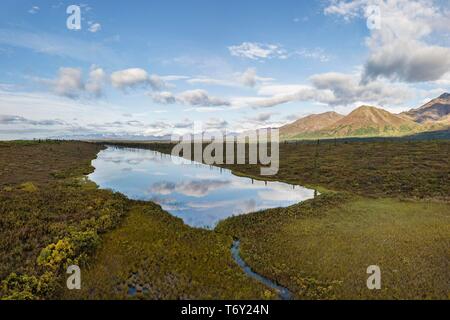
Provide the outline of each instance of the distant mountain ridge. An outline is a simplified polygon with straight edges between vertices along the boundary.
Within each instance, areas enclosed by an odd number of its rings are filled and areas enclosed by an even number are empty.
[[[280,128],[280,135],[284,136],[295,135],[302,133],[312,132],[321,130],[331,125],[344,117],[344,116],[335,112],[324,112],[326,113],[309,115],[303,118],[301,118],[290,124],[284,126]]]
[[[90,141],[170,141],[171,137],[170,135],[159,136],[149,135],[136,135],[128,134],[106,133],[95,133],[91,134],[67,135],[51,137],[49,139],[73,140]]]
[[[400,114],[409,118],[414,121],[420,123],[427,124],[438,122],[448,122],[449,117],[450,113],[450,93],[445,93],[438,97],[434,99],[420,107]]]
[[[399,114],[393,114],[383,109],[371,106],[361,106],[354,110],[346,116],[333,112],[328,112],[320,114],[316,114],[301,118],[290,124],[280,127],[280,133],[281,139],[302,139],[344,137],[368,137],[401,136],[430,131],[441,130],[450,127],[450,93],[445,93],[421,107]]]

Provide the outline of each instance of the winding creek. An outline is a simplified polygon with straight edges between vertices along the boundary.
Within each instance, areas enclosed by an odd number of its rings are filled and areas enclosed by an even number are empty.
[[[232,256],[235,261],[247,275],[253,278],[262,283],[268,287],[276,291],[282,300],[292,300],[292,293],[288,289],[277,284],[273,281],[253,271],[250,266],[247,265],[240,255],[240,240],[234,240],[231,250]]]
[[[214,229],[218,222],[229,217],[258,211],[270,208],[286,207],[314,197],[314,190],[300,186],[271,181],[266,182],[233,175],[230,170],[198,163],[185,159],[150,150],[109,146],[102,150],[92,164],[96,168],[89,178],[103,188],[120,192],[132,199],[151,201],[159,204],[166,211],[175,216],[180,218],[188,225],[199,228]],[[233,243],[231,250],[233,258],[246,274],[278,292],[281,299],[290,299],[291,295],[289,291],[270,280],[254,272],[239,255],[239,240]]]

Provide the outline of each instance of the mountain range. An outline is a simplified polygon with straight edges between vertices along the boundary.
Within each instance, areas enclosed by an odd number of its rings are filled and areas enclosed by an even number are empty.
[[[280,135],[282,139],[302,139],[356,137],[402,136],[423,132],[450,129],[450,93],[445,93],[440,96],[432,100],[421,107],[398,114],[391,113],[381,108],[370,106],[360,106],[346,116],[340,114],[335,112],[328,112],[310,115],[297,120],[280,128]]]

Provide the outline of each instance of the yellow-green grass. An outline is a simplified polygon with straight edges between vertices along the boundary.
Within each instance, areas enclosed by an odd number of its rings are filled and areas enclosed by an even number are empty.
[[[183,224],[181,220],[170,216],[154,204],[142,204],[133,208],[121,227],[107,234],[104,238],[104,243],[95,255],[89,268],[83,271],[82,290],[77,292],[65,291],[64,298],[99,299],[256,299],[273,298],[277,296],[261,284],[246,276],[232,259],[230,252],[232,237],[205,230],[191,228]]]
[[[227,219],[214,231],[190,228],[154,204],[130,200],[120,194],[98,188],[82,176],[94,170],[89,163],[103,146],[77,142],[36,142],[0,143],[0,282],[0,298],[82,298],[86,299],[125,298],[169,299],[186,298],[224,299],[229,298],[277,298],[267,288],[247,277],[232,260],[230,252],[232,237],[240,238],[243,258],[253,269],[291,289],[297,298],[448,298],[450,245],[449,196],[449,142],[386,142],[298,144],[281,144],[280,171],[273,179],[299,184],[315,186],[326,192],[317,198],[288,208],[274,209]],[[77,262],[82,268],[82,291],[69,293],[65,288],[65,266]],[[378,264],[382,272],[382,291],[368,291],[365,285],[367,265]],[[259,166],[228,166],[238,174],[259,177]],[[131,297],[127,294],[129,283],[143,292]],[[144,145],[145,147],[171,150],[169,145]],[[401,198],[415,198],[421,201],[406,201]]]
[[[76,298],[127,298],[126,292],[116,290],[115,283],[127,280],[133,268],[137,268],[146,274],[145,280],[152,285],[147,298],[270,298],[274,295],[260,284],[246,277],[231,259],[229,248],[232,242],[231,236],[221,235],[208,231],[188,227],[155,204],[130,200],[121,194],[99,189],[83,175],[93,171],[91,161],[103,147],[99,145],[79,142],[2,142],[0,146],[0,242],[0,299],[48,299],[69,298],[65,283],[67,265],[78,264],[82,271],[82,290]],[[95,264],[90,257],[97,253]]]
[[[450,290],[450,204],[443,203],[403,201],[388,198],[372,199],[340,194],[325,194],[311,201],[283,209],[275,209],[228,219],[219,224],[218,231],[241,238],[242,256],[256,271],[270,278],[274,279],[294,292],[296,298],[304,299],[449,299]],[[366,285],[366,281],[369,276],[366,271],[369,265],[378,265],[381,269],[382,290],[369,290]]]

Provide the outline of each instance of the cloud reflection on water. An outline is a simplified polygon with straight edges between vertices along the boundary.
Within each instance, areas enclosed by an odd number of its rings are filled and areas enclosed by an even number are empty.
[[[183,219],[185,223],[197,227],[213,228],[219,221],[228,217],[271,208],[288,206],[314,197],[314,190],[278,182],[268,182],[253,180],[248,178],[235,176],[228,170],[184,160],[181,165],[172,162],[171,157],[154,151],[148,150],[109,147],[100,152],[98,158],[92,163],[96,169],[89,177],[103,188],[109,188],[122,193],[133,199],[153,201],[161,205],[163,209]]]

